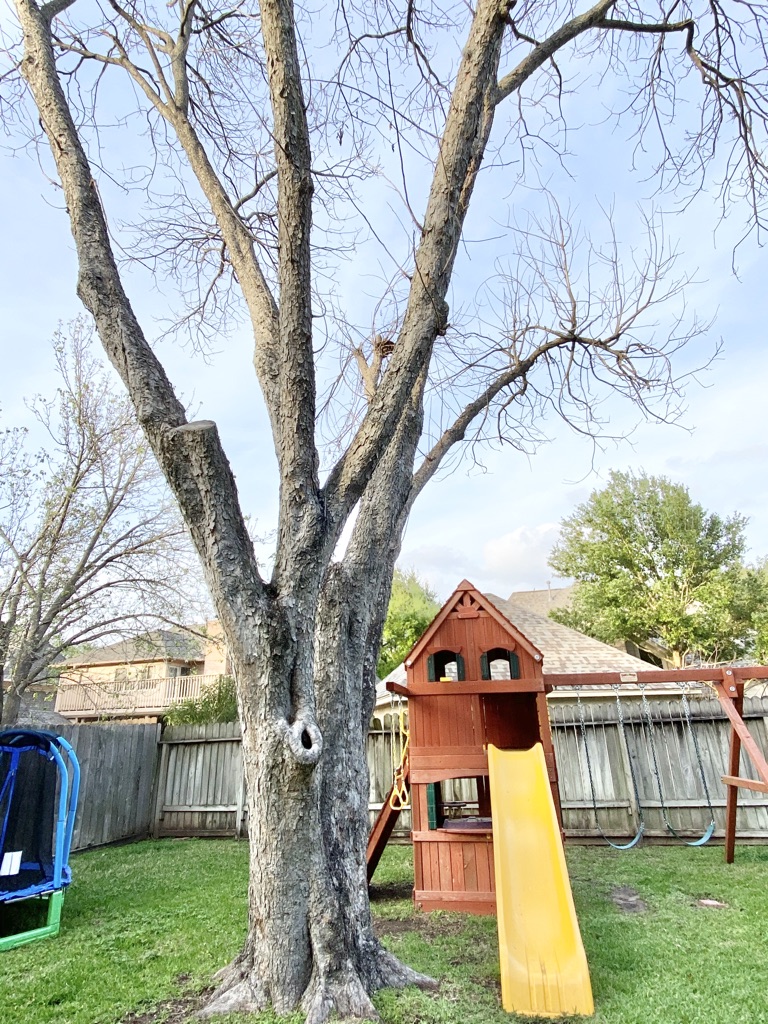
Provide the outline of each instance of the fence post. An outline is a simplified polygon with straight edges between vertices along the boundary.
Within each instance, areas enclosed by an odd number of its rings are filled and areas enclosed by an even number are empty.
[[[236,814],[235,835],[236,839],[242,838],[244,817],[245,791],[246,783],[244,764],[241,771],[241,779],[238,793]]]
[[[157,773],[156,790],[155,811],[152,826],[152,834],[153,838],[158,838],[162,817],[170,749],[170,745],[162,740],[162,734],[158,737],[161,747],[161,756],[159,760],[159,765]]]

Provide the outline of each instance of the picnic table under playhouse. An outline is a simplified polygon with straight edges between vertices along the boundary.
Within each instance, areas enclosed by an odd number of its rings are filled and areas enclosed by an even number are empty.
[[[596,686],[695,680],[711,682],[732,725],[726,818],[726,859],[733,860],[738,787],[768,789],[768,766],[740,716],[745,678],[768,678],[768,668],[546,675],[542,652],[485,596],[465,580],[460,584],[406,659],[407,684],[387,683],[389,690],[409,701],[407,738],[391,792],[374,824],[368,844],[368,874],[370,880],[410,788],[414,869],[414,901],[421,910],[449,910],[498,915],[503,1006],[508,1011],[547,1017],[594,1013],[589,975],[564,856],[557,769],[547,706],[547,693],[558,686]],[[475,779],[478,817],[466,819],[446,817],[441,787],[447,780]],[[737,777],[742,741],[760,776],[760,782]]]

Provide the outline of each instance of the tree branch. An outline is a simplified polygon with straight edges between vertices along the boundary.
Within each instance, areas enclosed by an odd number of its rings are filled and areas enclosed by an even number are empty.
[[[493,119],[493,101],[507,10],[492,0],[479,0],[457,76],[435,169],[408,299],[400,333],[386,373],[351,444],[329,475],[325,490],[331,519],[344,521],[364,489],[382,445],[388,443],[404,405],[424,366],[429,362],[435,338],[447,328],[448,307],[445,300],[468,203],[484,152]]]
[[[145,338],[119,278],[99,197],[56,71],[49,25],[32,0],[15,0],[24,35],[25,53],[21,70],[33,94],[56,163],[68,209],[79,262],[78,294],[94,317],[104,348],[127,388],[139,420],[162,467],[173,488],[190,529],[197,532],[198,549],[205,564],[216,605],[223,611],[222,590],[236,590],[240,584],[264,599],[264,591],[240,508],[233,477],[213,424],[187,425],[185,414],[162,367]],[[208,456],[192,466],[186,457],[188,445],[179,445],[179,438],[200,435]],[[239,576],[231,575],[232,550],[237,550],[243,559]],[[200,520],[206,522],[208,533],[200,529]]]
[[[325,523],[319,500],[318,457],[315,444],[315,408],[316,394],[312,328],[311,233],[313,184],[311,170],[311,152],[291,0],[260,0],[261,20],[273,117],[273,131],[278,185],[278,267],[280,290],[277,353],[280,369],[278,389],[279,414],[273,426],[281,473],[280,510],[275,579],[279,589],[298,568],[293,556],[297,549],[302,553],[322,539]]]
[[[601,0],[590,9],[567,22],[535,47],[516,67],[499,81],[494,100],[497,104],[519,89],[530,76],[543,65],[559,50],[566,44],[585,32],[597,26],[604,18],[606,12],[616,5],[617,0]]]

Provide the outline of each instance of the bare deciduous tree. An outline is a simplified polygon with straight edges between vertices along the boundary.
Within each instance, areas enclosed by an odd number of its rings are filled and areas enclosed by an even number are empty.
[[[541,223],[525,223],[490,285],[497,303],[493,311],[449,310],[449,290],[481,165],[506,166],[509,190],[521,189],[547,153],[564,160],[568,111],[595,100],[594,76],[629,93],[623,116],[637,115],[638,151],[658,129],[660,184],[696,187],[712,155],[725,148],[722,201],[745,194],[758,227],[763,218],[766,57],[763,5],[601,0],[581,10],[570,0],[477,0],[475,6],[339,0],[309,11],[284,0],[103,1],[82,9],[74,0],[14,0],[23,34],[22,71],[52,150],[80,261],[78,287],[192,532],[227,640],[238,684],[250,813],[250,926],[244,950],[222,974],[207,1011],[303,1008],[312,1024],[335,1012],[346,1017],[376,1017],[369,995],[384,985],[429,984],[382,949],[373,935],[365,877],[367,777],[364,738],[373,703],[376,661],[392,574],[406,517],[418,493],[464,439],[507,438],[522,446],[537,440],[530,413],[551,405],[581,430],[596,430],[595,401],[612,389],[663,418],[677,398],[669,357],[696,326],[657,335],[652,318],[659,303],[680,295],[667,248],[651,233],[645,256],[579,245],[569,218],[555,204]],[[146,196],[165,202],[137,243],[143,261],[179,279],[187,304],[180,318],[198,340],[225,323],[231,306],[251,321],[256,375],[270,419],[281,483],[275,565],[269,580],[259,570],[215,423],[190,421],[146,338],[122,284],[96,182],[99,87],[110,70],[129,78],[163,168],[162,188],[147,171]],[[332,278],[364,232],[394,266],[366,330],[345,316]],[[397,254],[367,205],[375,174],[399,193],[403,245]],[[332,560],[339,536],[356,508],[357,518],[343,559]],[[339,457],[322,468],[318,416]],[[700,120],[682,122],[692,96],[700,101]],[[343,368],[326,387],[334,354]]]
[[[0,434],[0,721],[5,725],[16,722],[22,696],[31,684],[56,681],[55,662],[72,646],[116,639],[159,620],[176,622],[185,614],[190,622],[202,606],[202,589],[194,573],[194,557],[179,513],[126,397],[117,393],[104,368],[90,353],[93,329],[79,319],[56,336],[54,347],[61,383],[56,400],[36,399],[30,406],[48,437],[42,450],[34,455],[25,450],[25,431],[16,427]]]

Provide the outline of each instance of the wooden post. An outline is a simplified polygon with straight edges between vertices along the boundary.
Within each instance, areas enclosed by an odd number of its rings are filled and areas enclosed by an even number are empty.
[[[162,742],[162,735],[159,739],[161,747],[161,753],[158,771],[157,773],[155,811],[151,828],[153,838],[158,838],[160,831],[161,823],[163,816],[163,809],[170,751],[170,744],[167,742]]]
[[[729,784],[727,788],[725,840],[725,861],[729,864],[734,863],[738,802],[738,786]],[[725,692],[729,695],[736,711],[742,716],[743,712],[744,682],[735,683],[729,670],[723,669],[723,685]],[[731,725],[728,775],[738,778],[739,774],[741,748],[741,739],[732,722]]]
[[[478,797],[478,816],[482,818],[489,818],[491,815],[490,790],[487,777],[479,776],[475,778]]]
[[[395,786],[394,782],[386,796],[382,807],[370,833],[367,848],[367,878],[370,882],[382,855],[385,847],[393,831],[400,813],[400,807],[393,809],[390,802]],[[403,768],[402,785],[407,787],[409,783],[409,766],[407,760]],[[414,800],[412,795],[412,812],[415,816]],[[420,822],[418,827],[423,827]]]

